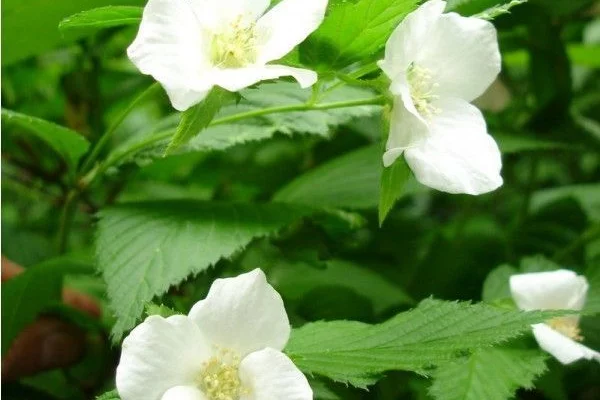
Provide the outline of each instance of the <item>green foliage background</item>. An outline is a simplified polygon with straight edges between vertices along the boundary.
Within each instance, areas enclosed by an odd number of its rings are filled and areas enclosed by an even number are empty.
[[[587,276],[591,286],[581,328],[587,346],[600,350],[600,111],[600,4],[591,0],[552,1],[448,0],[448,10],[492,19],[498,30],[504,66],[498,83],[477,103],[485,112],[488,129],[502,148],[504,185],[495,192],[477,197],[436,192],[418,184],[402,161],[385,171],[381,162],[388,108],[378,91],[386,85],[375,65],[393,28],[420,3],[416,0],[330,0],[324,24],[282,62],[316,69],[321,79],[312,92],[285,80],[262,83],[234,95],[214,91],[205,102],[182,115],[173,111],[161,88],[135,69],[123,52],[136,35],[143,0],[29,0],[2,0],[2,254],[27,268],[25,274],[2,284],[2,355],[18,333],[41,313],[57,313],[88,332],[88,352],[77,365],[2,384],[3,397],[21,399],[119,399],[113,384],[121,338],[147,314],[184,313],[205,295],[213,279],[261,267],[284,299],[294,330],[286,352],[309,377],[317,399],[587,399],[600,397],[600,364],[589,361],[564,367],[539,350],[529,333],[529,326],[561,313],[518,313],[509,297],[508,278],[512,273],[568,268]],[[59,305],[62,284],[91,295],[102,305],[103,315],[99,321]]]

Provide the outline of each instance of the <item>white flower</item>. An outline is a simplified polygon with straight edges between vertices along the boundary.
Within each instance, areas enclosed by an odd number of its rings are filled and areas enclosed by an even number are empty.
[[[151,316],[135,328],[123,342],[121,358],[116,375],[116,387],[123,400],[312,400],[312,391],[305,377],[282,351],[289,337],[290,327],[281,297],[267,282],[262,270],[257,269],[234,278],[218,279],[213,283],[206,298],[194,305],[188,316],[180,315],[163,318],[159,316]]]
[[[568,270],[558,270],[549,272],[529,273],[510,276],[510,287],[513,298],[520,309],[528,311],[533,310],[582,310],[586,300],[588,285],[586,278]],[[578,315],[555,318],[544,323],[533,325],[533,333],[541,348],[548,352],[565,365],[581,359],[595,359],[600,361],[600,354],[579,343],[583,339],[580,333]]]
[[[282,58],[319,26],[323,19],[328,0],[283,0],[263,15],[271,0],[149,0],[145,8],[137,37],[127,51],[129,57],[142,73],[153,76],[165,89],[175,109],[182,111],[201,101],[215,84],[229,91],[237,91],[263,80],[273,79],[282,76],[293,76],[303,88],[313,85],[317,79],[316,72],[280,65],[267,65],[268,62]]]
[[[446,2],[438,0],[430,0],[406,17],[393,33],[386,44],[385,57],[378,64],[391,80],[390,90],[395,97],[388,140],[383,158],[384,166],[389,166],[403,153],[408,164],[420,182],[435,189],[451,193],[481,194],[496,189],[502,184],[500,152],[495,142],[487,133],[485,121],[480,111],[469,103],[484,92],[500,72],[500,55],[494,26],[489,22],[475,18],[466,18],[454,13],[443,14]]]

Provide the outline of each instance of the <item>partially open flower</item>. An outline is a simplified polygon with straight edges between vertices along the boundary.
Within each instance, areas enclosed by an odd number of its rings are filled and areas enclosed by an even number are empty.
[[[188,316],[178,315],[166,318],[151,316],[135,328],[123,342],[121,359],[116,373],[116,386],[122,400],[312,400],[312,391],[305,377],[287,356],[281,352],[289,337],[290,327],[281,297],[267,282],[263,272],[258,269],[234,278],[218,279],[213,283],[206,298],[194,305]]]
[[[510,276],[510,285],[512,296],[519,308],[526,311],[535,310],[582,310],[586,300],[588,285],[586,278],[568,270],[558,270],[549,272],[529,273]],[[579,327],[579,316],[574,315],[550,319],[545,323],[533,325],[533,333],[541,348],[548,352],[564,364],[569,364],[581,359],[595,359],[600,361],[600,353],[593,350],[579,343],[583,339]]]
[[[129,57],[142,73],[151,75],[163,85],[175,109],[182,111],[201,101],[215,84],[229,91],[237,91],[263,80],[273,79],[282,76],[292,76],[304,87],[311,86],[317,80],[316,72],[280,65],[271,65],[266,63],[282,58],[319,26],[323,19],[328,0],[283,0],[265,13],[271,0],[149,0],[145,8],[137,37],[127,51]]]
[[[385,58],[378,64],[391,80],[390,90],[395,97],[390,126],[390,130],[383,161],[386,167],[391,165],[402,153],[419,182],[436,189],[452,193],[481,194],[495,189],[502,184],[500,152],[494,140],[487,133],[485,121],[480,111],[469,103],[484,92],[500,72],[500,55],[494,26],[490,22],[474,18],[462,17],[455,13],[443,14],[446,2],[438,0],[432,0],[425,3],[403,20],[386,43]]]

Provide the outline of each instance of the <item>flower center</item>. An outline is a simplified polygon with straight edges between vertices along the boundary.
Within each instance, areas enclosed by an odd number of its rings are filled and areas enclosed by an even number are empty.
[[[550,320],[545,323],[556,331],[574,340],[582,342],[583,338],[580,334],[580,328],[578,327],[578,323],[576,319],[565,317],[558,317]]]
[[[440,112],[441,111],[430,103],[440,97],[433,93],[439,84],[432,82],[432,76],[429,70],[412,63],[407,70],[407,77],[410,89],[411,98],[415,107],[419,114],[425,118],[428,118]]]
[[[244,392],[238,373],[240,358],[237,354],[229,350],[224,349],[219,351],[217,355],[211,358],[203,364],[203,368],[198,379],[198,386],[209,400],[238,400]]]
[[[221,32],[213,35],[210,47],[210,58],[214,65],[223,68],[237,68],[245,66],[256,61],[256,42],[255,21],[250,22],[242,16],[239,16]]]

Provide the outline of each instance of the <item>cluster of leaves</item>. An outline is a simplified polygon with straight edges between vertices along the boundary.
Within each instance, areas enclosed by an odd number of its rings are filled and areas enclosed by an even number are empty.
[[[294,330],[285,351],[310,378],[317,399],[507,399],[525,387],[549,398],[574,398],[593,388],[599,367],[587,364],[564,369],[548,359],[527,335],[530,325],[560,314],[517,311],[509,298],[508,277],[514,273],[567,267],[588,276],[591,287],[582,329],[589,347],[600,347],[600,239],[600,121],[593,117],[600,114],[600,26],[590,18],[599,12],[589,0],[551,1],[449,0],[448,10],[495,20],[505,65],[497,87],[481,100],[490,131],[502,149],[504,187],[480,198],[436,193],[416,183],[404,162],[384,170],[381,160],[387,110],[377,92],[382,83],[375,65],[393,28],[419,4],[417,0],[330,0],[325,22],[283,62],[318,70],[321,82],[311,91],[285,81],[265,83],[239,92],[239,98],[220,90],[183,114],[174,114],[159,86],[137,72],[126,59],[124,49],[132,41],[141,17],[143,0],[23,2],[3,0],[2,65],[3,69],[2,254],[28,268],[22,275],[2,284],[2,351],[4,355],[19,332],[42,313],[58,313],[96,336],[93,348],[80,363],[63,374],[53,371],[12,383],[6,393],[17,398],[87,399],[111,387],[119,340],[147,314],[183,313],[204,296],[213,279],[261,267],[284,299]],[[98,322],[59,305],[62,282],[95,297],[103,309],[103,319]],[[118,399],[117,392],[106,392],[100,399]]]

